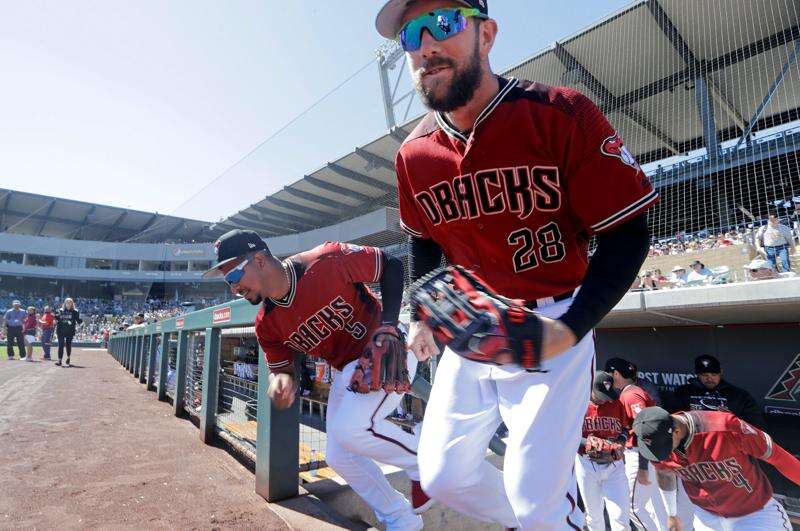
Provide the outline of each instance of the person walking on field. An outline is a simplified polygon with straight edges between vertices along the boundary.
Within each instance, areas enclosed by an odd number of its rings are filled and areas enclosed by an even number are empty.
[[[64,366],[70,367],[70,361],[73,338],[75,334],[77,325],[82,323],[78,310],[76,309],[72,298],[66,298],[62,306],[54,315],[57,324],[56,328],[58,343],[58,360],[55,364],[61,366],[65,348],[67,357]]]
[[[33,345],[36,339],[37,327],[36,308],[30,305],[27,309],[27,313],[23,325],[23,332],[26,354],[25,360],[31,362],[33,361]]]
[[[43,352],[43,360],[51,360],[50,352],[52,337],[54,332],[55,320],[52,312],[50,306],[44,306],[43,313],[39,320],[39,324],[41,329],[41,341]]]

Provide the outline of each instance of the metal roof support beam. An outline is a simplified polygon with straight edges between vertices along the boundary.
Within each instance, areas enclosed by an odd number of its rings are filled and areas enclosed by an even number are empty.
[[[321,189],[325,190],[348,197],[351,197],[361,202],[365,202],[373,199],[372,197],[325,181],[311,176],[305,176],[304,179],[310,184]]]
[[[134,236],[127,239],[130,240],[134,240],[138,239],[149,229],[150,229],[153,224],[159,217],[159,214],[153,213],[150,219],[139,229],[135,232]]]
[[[6,218],[11,198],[14,192],[8,189],[5,194],[2,212],[2,216],[0,219],[0,232],[6,231]]]
[[[705,76],[701,76],[695,79],[695,94],[703,128],[704,140],[708,155],[711,160],[716,160],[720,153],[719,142],[714,115],[714,110],[711,101],[708,87]]]
[[[737,148],[749,137],[753,129],[773,97],[775,93],[785,77],[787,72],[795,62],[800,51],[800,38],[798,38],[794,49],[783,66],[780,72],[768,90],[766,95],[750,120],[746,129],[737,143]]]
[[[99,241],[105,241],[116,231],[118,226],[122,223],[127,216],[128,212],[127,210],[123,210],[123,211],[112,224],[110,228],[104,236]]]
[[[254,204],[249,207],[245,210],[252,209],[258,213],[258,217],[253,219],[260,221],[276,221],[283,223],[290,221],[295,225],[301,228],[305,227],[309,228],[317,226],[313,222],[308,219],[281,212],[277,212]],[[244,210],[234,215],[241,214],[249,219],[253,215],[247,214]]]
[[[372,166],[383,168],[395,174],[396,169],[394,163],[382,157],[367,151],[362,148],[357,147],[354,152]]]
[[[238,222],[235,218],[240,217],[248,221],[240,223],[262,226],[276,233],[283,233],[287,232],[287,229],[294,231],[301,232],[313,227],[313,225],[309,224],[298,225],[288,220],[281,220],[277,218],[266,218],[244,212],[239,212],[228,219]]]
[[[81,239],[84,237],[83,231],[88,225],[90,216],[93,215],[96,210],[96,205],[92,205],[82,221],[80,225],[76,230],[76,231]]]
[[[383,182],[343,167],[335,163],[328,163],[328,168],[338,174],[342,176],[369,186],[388,192],[396,187]]]
[[[395,126],[390,129],[389,132],[390,136],[391,136],[400,143],[402,144],[409,135],[406,131],[400,128]]]
[[[50,202],[45,213],[44,214],[45,218],[41,221],[39,226],[35,233],[35,236],[40,236],[43,230],[47,223],[56,203],[56,199],[50,200]]]
[[[567,70],[575,70],[578,74],[583,82],[608,105],[614,105],[617,99],[610,90],[605,87],[588,69],[566,50],[560,43],[555,43],[553,50],[555,55]],[[663,145],[671,152],[676,155],[681,153],[676,143],[666,134],[644,117],[637,112],[626,107],[620,107],[620,111],[630,119],[662,142]]]
[[[286,192],[299,198],[332,208],[342,210],[348,210],[354,208],[354,206],[311,193],[289,187],[283,187]]]
[[[322,224],[335,221],[335,218],[325,211],[301,205],[273,197],[266,197],[265,200],[285,209],[292,210],[309,215],[318,220],[319,224]]]
[[[246,218],[242,220],[237,218],[238,216],[245,217],[240,214],[236,214],[228,219],[230,223],[236,224],[237,228],[243,229],[254,230],[267,233],[270,235],[282,234],[287,232],[287,226],[281,227],[271,224]]]

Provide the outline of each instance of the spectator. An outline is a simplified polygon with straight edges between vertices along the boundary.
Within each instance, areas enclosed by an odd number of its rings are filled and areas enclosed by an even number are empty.
[[[641,288],[648,290],[658,290],[658,283],[656,280],[652,271],[648,270],[642,277],[641,282]]]
[[[687,278],[686,269],[681,266],[677,265],[672,268],[672,273],[669,280],[671,283],[678,284],[684,284],[687,282]]]
[[[27,313],[23,325],[23,335],[25,343],[26,355],[26,361],[33,362],[33,345],[36,340],[37,328],[36,308],[30,305],[27,309]]]
[[[668,280],[662,273],[661,269],[655,269],[653,273],[654,273],[654,277],[656,281],[660,284],[664,282],[667,282]]]
[[[775,214],[769,214],[768,224],[760,228],[757,233],[756,242],[758,251],[776,270],[779,261],[784,272],[792,271],[789,258],[790,251],[793,255],[795,251],[795,245],[794,238],[790,229],[786,226],[780,223]]]
[[[694,260],[690,265],[691,270],[688,274],[686,280],[688,282],[704,282],[709,280],[713,273],[709,270],[698,260]]]
[[[256,378],[254,371],[254,366],[246,361],[248,356],[246,355],[237,355],[236,359],[233,366],[234,374],[236,377],[255,382]]]
[[[61,366],[65,347],[67,355],[65,365],[70,368],[70,360],[73,340],[77,325],[82,323],[78,310],[75,307],[73,299],[66,298],[61,308],[56,312],[54,316],[57,323],[58,349],[58,360],[55,365]]]
[[[23,326],[27,313],[21,309],[21,304],[19,300],[12,301],[12,308],[6,311],[4,316],[7,334],[7,351],[8,359],[14,359],[14,344],[16,344],[19,350],[19,356],[22,360],[24,349]]]
[[[745,266],[745,268],[749,273],[750,280],[766,280],[778,278],[780,277],[768,261],[759,259],[755,259]]]
[[[762,429],[765,427],[764,419],[753,397],[746,391],[725,381],[722,377],[722,371],[720,363],[716,357],[709,355],[700,355],[695,360],[695,372],[697,376],[676,389],[675,395],[676,401],[676,411],[705,410],[727,411],[753,425]]]
[[[43,360],[51,360],[50,351],[52,338],[54,330],[54,317],[50,306],[44,306],[42,317],[39,320],[42,333],[41,334],[41,342],[43,350]]]

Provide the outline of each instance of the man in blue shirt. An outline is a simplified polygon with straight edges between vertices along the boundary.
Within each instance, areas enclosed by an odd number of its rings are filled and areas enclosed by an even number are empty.
[[[16,342],[20,352],[20,358],[23,357],[24,350],[23,327],[24,319],[26,318],[27,312],[21,308],[21,304],[19,300],[12,301],[12,308],[6,311],[4,316],[7,335],[7,349],[8,359],[14,359],[14,342]]]

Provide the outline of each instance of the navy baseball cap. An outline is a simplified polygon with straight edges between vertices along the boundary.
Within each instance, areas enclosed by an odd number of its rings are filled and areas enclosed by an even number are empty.
[[[634,364],[620,357],[613,357],[608,360],[605,365],[604,371],[610,374],[617,370],[625,378],[633,378],[636,373],[636,368]]]
[[[709,355],[700,355],[695,360],[695,374],[708,373],[712,373],[717,374],[721,373],[721,366],[719,360],[713,356]]]
[[[256,232],[248,230],[234,229],[224,234],[218,238],[214,244],[217,257],[217,263],[203,274],[202,278],[216,278],[224,275],[223,269],[226,265],[230,265],[252,252],[263,251],[269,252],[268,246]]]
[[[407,9],[417,1],[415,0],[390,0],[384,4],[376,18],[375,25],[377,30],[380,35],[388,39],[396,39],[402,27],[403,18]],[[467,7],[478,9],[484,15],[488,17],[488,6],[486,0],[454,0],[453,4],[461,4]]]
[[[667,411],[659,407],[649,407],[640,411],[634,420],[633,429],[637,437],[638,452],[649,461],[657,462],[667,460],[673,449],[673,441],[674,423],[672,418]]]
[[[619,392],[613,388],[613,377],[609,373],[602,371],[598,371],[595,375],[593,382],[592,394],[603,400],[609,401],[617,399],[619,396]]]

